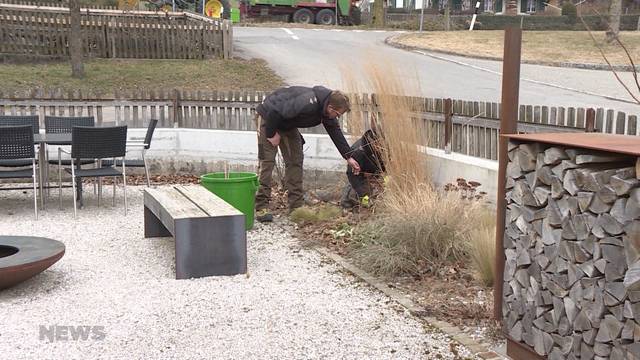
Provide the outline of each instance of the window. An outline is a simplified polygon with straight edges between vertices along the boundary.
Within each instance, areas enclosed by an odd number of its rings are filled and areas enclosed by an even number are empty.
[[[493,0],[484,0],[481,9],[484,12],[494,12],[494,5]]]
[[[536,0],[527,0],[525,12],[530,13],[536,12]]]

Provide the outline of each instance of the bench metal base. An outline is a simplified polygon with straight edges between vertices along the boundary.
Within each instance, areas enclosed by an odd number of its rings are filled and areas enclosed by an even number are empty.
[[[245,221],[244,216],[218,216],[214,217],[207,217],[175,219],[174,226],[176,274],[176,279],[183,279],[203,277],[208,276],[245,274],[247,270],[246,239]],[[144,220],[145,238],[154,237],[167,237],[173,235],[146,205],[144,211]]]

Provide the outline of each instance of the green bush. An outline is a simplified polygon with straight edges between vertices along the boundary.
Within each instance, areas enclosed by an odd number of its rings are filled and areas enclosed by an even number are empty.
[[[118,1],[116,0],[81,0],[81,4],[99,6],[110,6],[117,7],[118,5]]]
[[[486,15],[478,15],[475,29],[480,30],[503,30],[509,26],[520,27],[521,23],[523,30],[546,31],[584,31],[585,28],[581,21],[572,15],[554,16],[521,15],[517,16]],[[426,31],[442,31],[444,28],[444,15],[425,15],[423,29]],[[403,20],[388,21],[388,27],[416,30],[419,26],[419,14],[412,17],[407,17]],[[592,31],[603,31],[607,29],[606,19],[596,15],[586,15],[582,18]],[[633,15],[621,15],[620,31],[636,31],[639,15],[635,14]],[[468,29],[469,16],[453,15],[451,18],[451,30]]]

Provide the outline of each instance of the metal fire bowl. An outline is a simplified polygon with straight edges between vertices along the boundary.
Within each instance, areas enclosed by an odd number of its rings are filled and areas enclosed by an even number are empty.
[[[61,242],[56,240],[40,237],[18,236],[0,236],[0,290],[13,286],[26,280],[38,274],[48,268],[59,260],[65,254],[65,245]]]

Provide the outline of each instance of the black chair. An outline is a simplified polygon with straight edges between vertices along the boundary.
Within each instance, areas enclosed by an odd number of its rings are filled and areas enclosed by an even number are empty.
[[[145,174],[147,182],[147,186],[150,186],[150,180],[148,166],[147,161],[145,156],[147,151],[150,147],[151,142],[155,129],[157,125],[158,121],[157,119],[151,119],[148,126],[144,141],[143,142],[137,141],[131,141],[131,140],[127,142],[127,147],[142,147],[142,160],[136,160],[126,159],[126,167],[143,167],[145,171]],[[110,166],[114,164],[111,160],[106,160],[101,163],[106,166]],[[116,160],[116,166],[122,167],[121,160]]]
[[[28,115],[24,116],[20,115],[4,115],[0,117],[0,126],[17,126],[28,125],[32,126],[32,130],[33,134],[39,134],[39,117],[36,115]]]
[[[5,171],[0,171],[0,179],[33,178],[34,202],[34,210],[36,221],[38,217],[37,204],[36,167],[36,159],[34,143],[34,137],[33,130],[31,125],[25,125],[21,126],[4,126],[0,127],[0,160],[29,160],[32,169],[28,169]]]
[[[99,166],[86,169],[76,168],[78,159],[97,159],[100,165],[101,159],[112,158],[114,164],[117,157],[124,160],[126,153],[127,126],[118,126],[114,127],[72,127],[72,144],[70,152],[58,147],[59,157],[63,151],[71,156],[71,166],[64,169],[67,173],[71,174],[73,187],[74,211],[74,219],[77,215],[77,200],[78,194],[76,190],[76,181],[80,181],[86,177],[93,177],[97,178],[108,177],[114,177],[113,190],[114,197],[113,202],[115,206],[116,183],[117,177],[122,176],[124,189],[124,194],[125,216],[127,212],[126,181],[126,162],[124,162],[120,172],[115,166]],[[60,207],[62,207],[62,181],[61,172],[59,172],[59,197]],[[100,202],[101,190],[99,187],[98,196]],[[58,168],[62,168],[61,161]]]
[[[45,132],[48,134],[58,134],[71,133],[74,126],[78,126],[91,127],[95,126],[95,120],[93,116],[85,117],[67,117],[45,116]]]
[[[19,126],[28,125],[32,126],[33,134],[39,134],[39,117],[36,115],[30,115],[26,116],[20,115],[5,115],[0,117],[0,126]],[[0,167],[24,167],[31,166],[31,161],[27,159],[4,159],[0,161]]]
[[[91,127],[95,126],[95,120],[93,116],[85,117],[69,117],[45,116],[45,134],[71,134],[73,126],[84,126]],[[63,166],[68,166],[72,163],[70,159],[64,159],[48,160],[48,151],[46,152],[47,158],[47,164],[55,165],[61,162]],[[80,159],[79,162],[83,165],[94,163],[95,159]],[[47,189],[50,189],[48,178],[50,178],[47,175]]]

